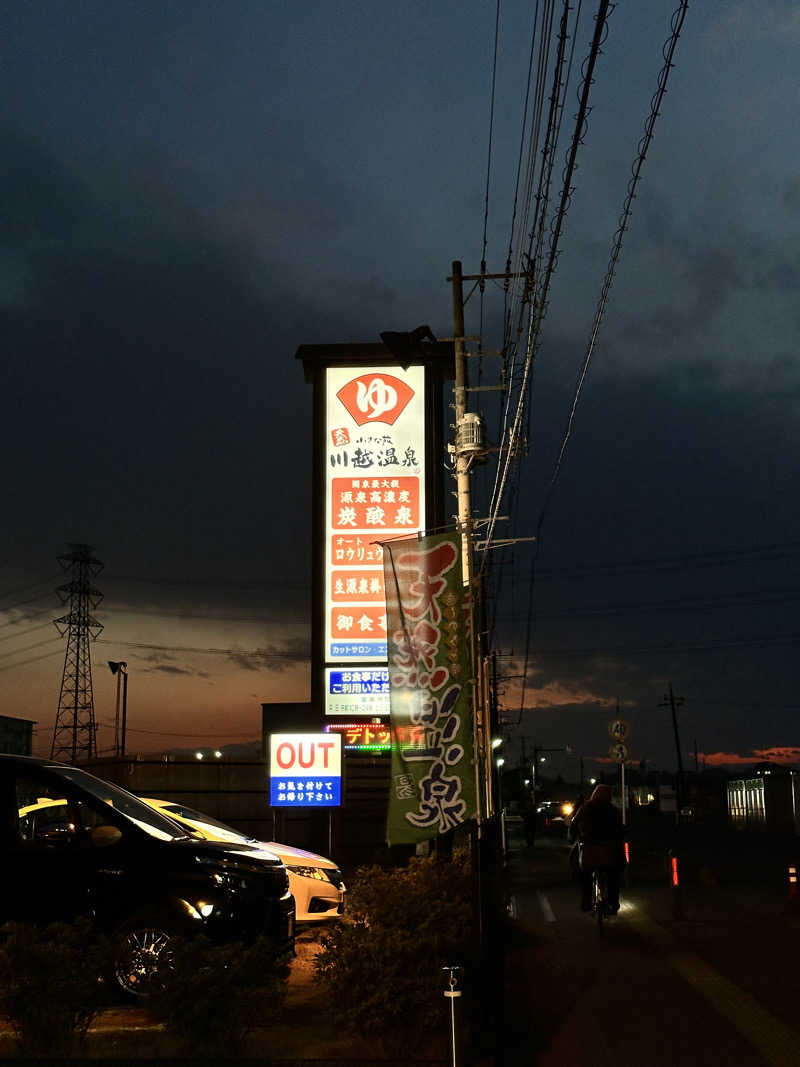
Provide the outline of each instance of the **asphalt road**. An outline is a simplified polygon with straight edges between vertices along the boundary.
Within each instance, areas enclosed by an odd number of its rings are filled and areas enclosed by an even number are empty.
[[[526,847],[513,820],[508,832],[509,930],[506,947],[504,1005],[495,1063],[523,1067],[694,1067],[787,1067],[800,1064],[800,1002],[798,977],[800,909],[790,901],[788,887],[757,877],[716,882],[710,868],[694,867],[691,882],[682,885],[680,900],[669,883],[666,861],[653,857],[632,866],[631,885],[622,888],[620,913],[599,931],[592,917],[579,911],[579,888],[570,878],[564,838],[538,838],[534,847]]]

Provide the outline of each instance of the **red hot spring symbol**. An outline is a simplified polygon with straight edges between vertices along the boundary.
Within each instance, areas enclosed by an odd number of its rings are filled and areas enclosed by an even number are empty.
[[[358,426],[379,421],[392,426],[414,395],[414,390],[403,381],[389,374],[373,374],[361,375],[347,383],[336,394]]]

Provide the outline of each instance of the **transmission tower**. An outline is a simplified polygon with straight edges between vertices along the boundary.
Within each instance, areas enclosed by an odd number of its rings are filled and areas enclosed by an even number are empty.
[[[67,635],[67,645],[58,707],[50,755],[51,759],[65,759],[71,762],[96,756],[96,730],[93,699],[90,649],[90,640],[96,639],[104,627],[90,613],[103,600],[103,594],[90,583],[102,569],[103,563],[93,557],[91,545],[69,544],[70,552],[57,558],[63,570],[70,574],[70,580],[56,590],[63,604],[68,604],[68,613],[54,622],[61,636]]]

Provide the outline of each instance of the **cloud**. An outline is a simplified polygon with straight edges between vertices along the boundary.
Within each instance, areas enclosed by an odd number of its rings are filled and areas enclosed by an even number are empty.
[[[243,670],[250,671],[270,671],[274,673],[281,673],[292,669],[298,664],[307,665],[310,657],[310,650],[307,639],[303,638],[289,639],[283,645],[275,644],[250,652],[241,652],[235,651],[228,654],[228,660]]]
[[[756,4],[750,0],[740,0],[740,2],[724,5],[724,13],[711,22],[705,33],[706,39],[711,46],[720,49],[744,42],[763,41],[790,47],[800,44],[800,10],[794,0],[787,3]]]
[[[156,673],[158,672],[173,675],[179,675],[193,677],[193,676],[208,677],[202,672],[197,672],[174,666],[165,664],[148,668],[142,673]]]
[[[771,762],[790,766],[800,761],[800,747],[789,747],[778,746],[773,748],[763,749],[754,749],[747,753],[716,752],[702,754],[701,759],[706,765],[723,767],[728,766],[751,765],[761,762]]]

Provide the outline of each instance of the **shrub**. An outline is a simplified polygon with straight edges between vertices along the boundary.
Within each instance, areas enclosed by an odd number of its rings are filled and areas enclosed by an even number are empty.
[[[8,1019],[23,1056],[68,1056],[84,1036],[102,1004],[104,995],[101,976],[107,972],[110,956],[107,944],[94,936],[89,920],[80,919],[71,924],[55,923],[43,928],[24,924],[7,924],[4,929],[7,935],[0,952],[0,1013]]]
[[[451,860],[413,857],[406,868],[389,870],[374,866],[358,870],[348,892],[349,922],[339,924],[321,939],[322,949],[315,961],[316,976],[325,986],[333,1012],[362,1034],[402,1032],[409,1039],[441,1027],[446,1007],[442,993],[444,986],[443,965],[466,963],[471,949],[471,883],[468,853],[456,852]]]
[[[278,1013],[285,997],[289,969],[287,956],[276,960],[273,944],[265,937],[247,947],[237,943],[219,946],[200,936],[189,940],[175,939],[170,956],[171,969],[166,976],[163,991],[147,1005],[164,1023],[166,1028],[189,1053],[202,1052],[204,1056],[217,1058],[238,1055],[245,1037],[256,1022],[268,1021]]]

